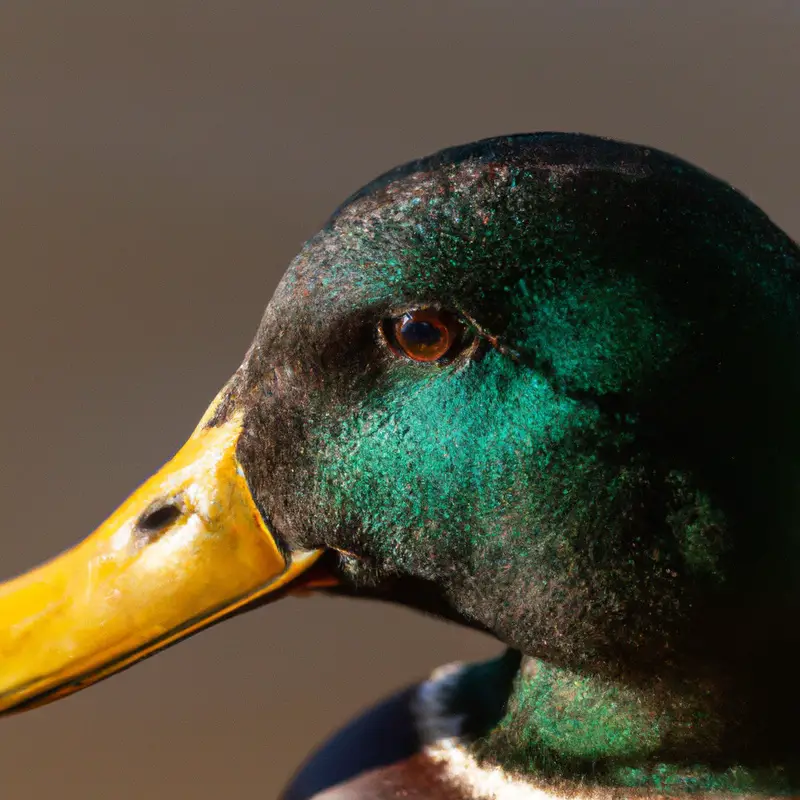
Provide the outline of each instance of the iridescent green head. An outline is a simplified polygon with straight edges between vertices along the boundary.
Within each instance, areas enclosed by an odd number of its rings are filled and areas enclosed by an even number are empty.
[[[800,442],[800,256],[797,246],[744,196],[706,173],[662,152],[589,136],[547,133],[499,138],[451,149],[391,171],[349,198],[293,261],[266,312],[257,337],[217,416],[245,405],[247,434],[238,452],[259,508],[286,548],[325,548],[338,554],[331,562],[346,591],[398,599],[488,630],[519,650],[571,668],[639,674],[723,669],[798,634],[779,621],[798,605]],[[455,325],[451,345],[438,361],[408,358],[396,339],[405,315],[415,310]],[[409,332],[435,342],[442,329],[421,325]]]

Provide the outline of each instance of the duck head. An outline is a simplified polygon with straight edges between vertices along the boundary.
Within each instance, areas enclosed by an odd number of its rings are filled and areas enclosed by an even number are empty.
[[[499,138],[444,151],[389,172],[349,198],[294,259],[268,306],[248,355],[178,454],[76,549],[0,587],[0,709],[21,711],[81,688],[221,619],[289,592],[313,588],[402,602],[488,632],[517,650],[561,667],[632,681],[716,681],[774,659],[799,637],[784,620],[800,603],[800,492],[800,257],[797,246],[742,194],[681,160],[651,149],[583,135],[537,134]]]

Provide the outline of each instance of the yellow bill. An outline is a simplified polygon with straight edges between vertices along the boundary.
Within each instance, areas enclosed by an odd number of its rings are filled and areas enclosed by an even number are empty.
[[[219,620],[264,595],[286,585],[315,562],[322,551],[305,551],[284,556],[257,510],[235,453],[242,426],[240,413],[218,427],[199,426],[184,447],[87,539],[51,562],[0,586],[0,714],[30,708],[79,690]]]

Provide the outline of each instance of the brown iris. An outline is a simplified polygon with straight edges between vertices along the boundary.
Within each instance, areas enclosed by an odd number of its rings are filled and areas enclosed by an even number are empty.
[[[421,309],[409,312],[391,321],[388,327],[395,348],[411,359],[422,362],[433,362],[442,359],[450,353],[463,334],[463,325],[450,313],[436,309]]]

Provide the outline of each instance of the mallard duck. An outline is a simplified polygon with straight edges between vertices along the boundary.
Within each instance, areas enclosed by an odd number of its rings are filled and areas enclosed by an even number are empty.
[[[317,591],[395,601],[495,635],[509,649],[485,664],[450,665],[359,719],[311,758],[287,792],[287,798],[360,798],[731,797],[800,796],[800,692],[792,653],[799,637],[800,578],[800,250],[761,210],[728,185],[683,161],[654,149],[580,134],[542,133],[491,139],[446,150],[392,170],[349,197],[289,265],[240,368],[216,397],[181,451],[80,545],[0,588],[0,709],[15,712],[41,705],[98,681],[220,620],[292,593]]]

